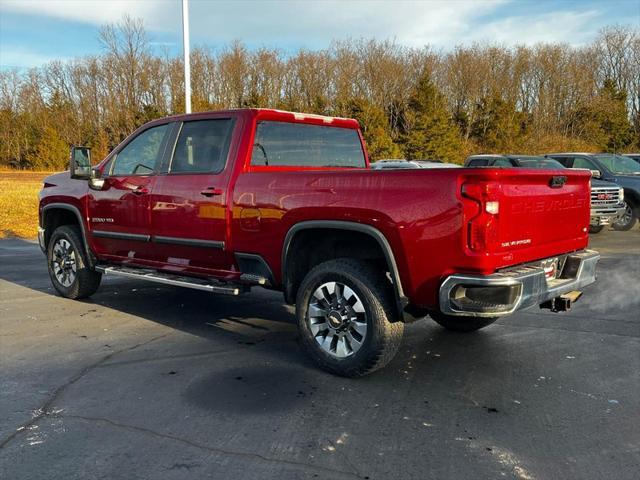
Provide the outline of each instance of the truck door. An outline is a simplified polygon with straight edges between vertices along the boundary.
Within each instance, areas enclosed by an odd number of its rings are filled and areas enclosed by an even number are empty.
[[[167,265],[173,270],[216,275],[232,268],[233,258],[225,251],[228,185],[232,167],[227,160],[230,155],[230,148],[236,120],[232,118],[217,117],[208,119],[188,121],[181,123],[169,162],[163,169],[164,173],[157,178],[151,196],[151,220],[152,240],[156,245],[156,260]]]
[[[118,150],[103,173],[105,180],[102,190],[89,190],[87,206],[88,212],[88,221],[92,247],[98,255],[111,257],[115,260],[127,259],[134,262],[141,259],[148,259],[152,253],[150,239],[149,197],[167,141],[170,124],[164,124],[149,128],[141,132]]]

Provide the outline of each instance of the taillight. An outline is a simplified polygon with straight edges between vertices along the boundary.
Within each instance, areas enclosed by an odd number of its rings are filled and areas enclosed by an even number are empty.
[[[498,242],[498,223],[500,206],[501,186],[496,182],[486,182],[484,183],[466,183],[462,185],[462,196],[465,201],[465,219],[467,227],[467,239],[468,247],[474,251],[490,251],[494,245]]]

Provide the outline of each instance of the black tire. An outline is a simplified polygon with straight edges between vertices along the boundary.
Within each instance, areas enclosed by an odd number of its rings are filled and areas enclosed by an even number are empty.
[[[597,234],[601,232],[604,228],[604,226],[603,225],[599,225],[597,226],[589,226],[589,233],[592,234]]]
[[[72,299],[79,299],[88,297],[98,290],[101,280],[101,274],[91,269],[87,260],[87,255],[84,248],[79,227],[72,225],[64,225],[54,230],[47,247],[47,263],[50,278],[55,289],[61,296]],[[54,251],[57,247],[69,244],[68,252],[72,252],[75,265],[75,271],[72,276],[63,277],[64,283],[58,276],[61,268],[59,258]]]
[[[437,312],[433,312],[429,314],[434,321],[446,329],[452,331],[463,333],[473,332],[488,326],[496,321],[497,317],[486,318],[482,317],[453,316]]]
[[[296,312],[302,347],[320,368],[335,375],[353,378],[363,376],[383,367],[393,359],[399,348],[403,337],[404,325],[401,321],[391,322],[394,317],[395,304],[392,286],[384,273],[365,262],[346,258],[339,258],[322,263],[311,270],[304,279],[297,293]],[[327,339],[328,335],[314,335],[311,330],[309,308],[312,302],[318,299],[312,295],[327,282],[335,282],[350,289],[360,303],[360,324],[367,327],[365,335],[361,336],[357,352],[352,348],[348,356],[341,358],[331,354],[320,346],[320,337]],[[344,304],[348,303],[347,292],[343,289]],[[356,334],[352,329],[351,333]]]
[[[619,231],[627,231],[632,229],[635,224],[637,220],[637,210],[632,204],[626,203],[626,210],[624,216],[619,220],[613,224],[614,230]]]

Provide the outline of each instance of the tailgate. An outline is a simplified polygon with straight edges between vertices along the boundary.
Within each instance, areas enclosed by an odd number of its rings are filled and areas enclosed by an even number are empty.
[[[577,170],[487,169],[467,179],[473,186],[480,184],[481,188],[463,188],[463,199],[471,199],[485,207],[472,212],[467,223],[468,246],[473,251],[482,250],[496,259],[498,268],[548,257],[584,248],[588,241],[588,230],[590,211],[590,173]],[[482,236],[482,228],[486,229],[484,241],[476,242],[476,237]]]

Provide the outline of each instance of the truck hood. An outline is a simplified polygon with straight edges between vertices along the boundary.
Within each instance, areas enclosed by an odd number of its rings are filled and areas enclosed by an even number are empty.
[[[44,178],[43,182],[47,186],[58,186],[63,183],[71,181],[70,175],[69,171],[64,171],[62,172],[58,172],[48,176]]]
[[[615,187],[619,186],[616,183],[599,179],[593,178],[592,177],[591,182],[592,187]]]

